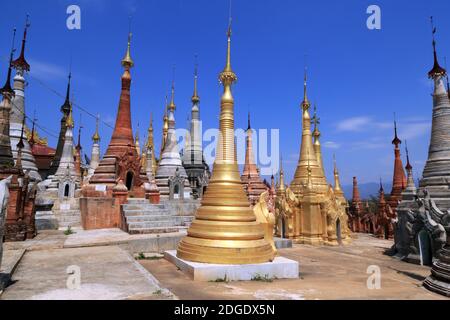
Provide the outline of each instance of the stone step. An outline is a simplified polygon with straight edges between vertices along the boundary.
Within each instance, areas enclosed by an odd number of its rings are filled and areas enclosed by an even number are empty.
[[[82,227],[81,226],[81,222],[61,222],[61,220],[58,224],[59,230],[64,230],[68,228],[70,226],[72,228]]]
[[[128,223],[139,222],[143,222],[160,221],[172,219],[177,219],[181,218],[180,216],[166,215],[137,215],[133,216],[126,216],[126,219]]]
[[[149,204],[149,200],[148,200],[144,198],[128,198],[128,204]]]
[[[181,226],[182,227],[178,226],[179,227],[166,227],[146,228],[129,228],[129,233],[132,234],[150,234],[167,233],[171,233],[178,232],[183,230],[187,230],[187,227]]]
[[[167,207],[162,204],[153,204],[147,203],[145,204],[126,204],[122,205],[125,211],[126,210],[131,210],[146,209],[150,210],[151,209],[164,209]]]
[[[193,219],[193,217],[163,217],[157,220],[146,220],[142,219],[132,220],[127,219],[127,224],[131,227],[144,227],[149,228],[153,226],[155,227],[171,225],[169,226],[188,226],[192,223]]]
[[[124,210],[124,214],[126,217],[133,216],[156,216],[160,215],[170,216],[174,215],[170,213],[169,210]]]
[[[183,222],[182,221],[172,220],[161,220],[163,221],[144,222],[128,223],[128,225],[129,229],[144,228],[148,229],[152,228],[168,227],[172,227],[185,226]]]
[[[58,220],[63,221],[78,221],[76,220],[80,221],[81,219],[82,218],[78,215],[79,216],[60,216],[59,215]]]
[[[80,216],[80,210],[71,210],[69,211],[59,211],[58,210],[57,215],[62,216]]]

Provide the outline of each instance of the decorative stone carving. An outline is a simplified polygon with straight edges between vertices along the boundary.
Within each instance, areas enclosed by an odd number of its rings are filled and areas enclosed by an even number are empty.
[[[254,206],[253,210],[256,216],[256,220],[263,226],[266,241],[270,243],[270,244],[276,254],[277,250],[274,241],[274,237],[275,215],[269,211],[269,197],[270,199],[269,190],[260,195],[259,200]]]

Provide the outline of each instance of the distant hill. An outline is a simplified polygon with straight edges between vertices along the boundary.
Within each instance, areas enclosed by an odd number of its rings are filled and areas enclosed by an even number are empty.
[[[362,199],[369,199],[371,196],[378,197],[379,187],[380,187],[379,183],[358,183],[358,188],[360,192],[360,195]],[[353,186],[351,185],[345,185],[342,187],[345,194],[346,199],[350,200],[352,197]],[[390,184],[384,183],[383,186],[386,194],[389,194],[391,190],[392,186],[392,184]]]

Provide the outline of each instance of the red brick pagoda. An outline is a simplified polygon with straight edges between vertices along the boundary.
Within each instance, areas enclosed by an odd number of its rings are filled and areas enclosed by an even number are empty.
[[[241,180],[243,184],[250,202],[252,206],[256,204],[259,199],[261,194],[269,189],[266,185],[261,179],[257,166],[255,162],[252,144],[252,133],[253,133],[250,122],[250,113],[248,116],[248,124],[246,142],[246,152],[245,163],[242,175],[241,176]]]
[[[120,205],[126,202],[129,196],[144,198],[145,194],[143,183],[140,176],[140,156],[137,152],[135,146],[131,122],[130,99],[131,76],[130,71],[134,64],[130,54],[131,33],[129,35],[127,52],[121,64],[124,68],[124,72],[121,79],[122,83],[120,99],[116,121],[112,137],[106,152],[95,171],[88,184],[83,187],[82,191],[83,197],[81,201],[82,224],[84,229],[94,229],[119,227],[123,226],[120,211]]]
[[[395,120],[394,125],[394,132],[395,134],[392,143],[395,147],[394,148],[394,156],[395,154],[394,165],[393,180],[391,193],[388,201],[387,202],[394,213],[395,213],[397,207],[399,203],[402,199],[402,192],[406,189],[407,181],[402,161],[399,147],[402,142],[398,137],[397,130],[397,124]]]

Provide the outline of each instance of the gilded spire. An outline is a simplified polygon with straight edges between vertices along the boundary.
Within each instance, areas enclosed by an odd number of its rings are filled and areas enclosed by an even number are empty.
[[[30,71],[30,66],[26,60],[25,57],[25,48],[27,33],[27,31],[31,24],[29,22],[29,15],[26,16],[26,21],[24,31],[22,42],[21,52],[19,58],[13,61],[12,65],[15,69],[19,69],[25,71]]]
[[[135,136],[135,140],[139,142],[139,130],[140,126],[138,121],[137,126],[137,128]]]
[[[314,112],[313,121],[314,127],[313,136],[315,140],[315,144],[320,144],[320,139],[319,141],[321,134],[319,128],[320,120],[317,115],[317,107],[315,103],[314,105]]]
[[[333,155],[334,169],[334,180],[335,184],[334,186],[334,190],[337,191],[341,192],[342,190],[340,182],[339,172],[338,171],[336,159],[335,155]]]
[[[170,112],[174,112],[176,108],[175,101],[174,103],[175,93],[175,83],[173,78],[172,82],[171,91],[171,99],[170,103],[168,107]]]
[[[195,66],[194,77],[194,90],[193,95],[191,100],[193,104],[199,103],[200,102],[200,98],[198,94],[198,65],[196,62]]]
[[[93,142],[95,143],[99,143],[100,139],[99,132],[99,115],[97,115],[96,120],[96,130],[93,136],[92,137]]]
[[[9,62],[7,77],[5,84],[0,90],[0,92],[3,96],[7,95],[9,97],[14,95],[14,91],[11,86],[11,82],[12,64],[12,59],[15,51],[14,46],[16,30],[15,28],[13,31],[13,36],[12,45],[10,53],[10,57]]]
[[[231,65],[231,47],[232,25],[232,20],[230,16],[229,23],[227,34],[227,51],[226,62],[224,70],[220,73],[219,78],[219,80],[225,85],[223,86],[228,86],[232,85],[236,80],[237,82],[237,77],[235,73],[233,71]]]
[[[284,173],[283,167],[283,163],[282,156],[280,156],[280,165],[279,182],[278,191],[280,192],[284,192],[285,190]]]
[[[135,147],[138,155],[142,154],[141,153],[139,137],[139,123],[138,121],[137,128],[135,136]]]
[[[69,128],[73,129],[74,125],[73,117],[72,112],[73,114],[72,110],[73,110],[72,106],[72,102],[68,105],[70,106],[69,110],[69,114],[66,121],[66,127]]]
[[[127,50],[125,56],[122,60],[121,62],[122,66],[126,69],[129,69],[133,67],[134,66],[134,62],[132,58],[131,57],[130,49],[131,47],[131,42],[132,34],[130,31],[128,35],[128,39]]]
[[[168,132],[169,127],[168,120],[168,113],[167,115],[168,109],[168,97],[166,94],[165,99],[164,113],[163,120],[163,125],[162,130],[163,130],[161,147],[160,152],[161,155],[163,151],[166,143]]]
[[[146,148],[149,148],[151,146],[153,149],[153,131],[154,133],[153,124],[153,115],[154,114],[150,113],[150,119],[148,131],[148,138],[146,146]]]
[[[432,39],[433,39],[432,43],[433,47],[434,63],[432,70],[429,71],[428,76],[433,79],[444,76],[447,74],[445,69],[440,66],[438,60],[436,46],[435,34],[437,30],[433,22],[433,17],[431,17],[432,35]]]
[[[310,103],[307,96],[307,69],[305,66],[304,77],[304,95],[302,105],[303,110],[308,110],[310,106]]]

